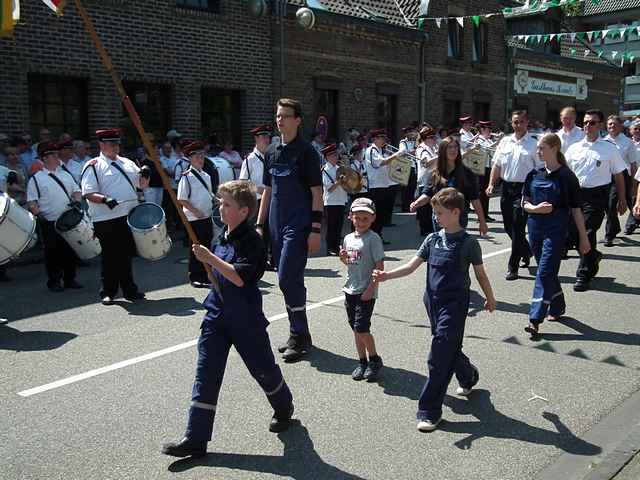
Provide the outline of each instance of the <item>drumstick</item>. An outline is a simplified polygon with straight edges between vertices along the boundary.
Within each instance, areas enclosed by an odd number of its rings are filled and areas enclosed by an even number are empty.
[[[124,88],[120,77],[115,69],[109,56],[98,36],[92,21],[82,5],[80,0],[74,0],[76,8],[83,22],[85,29],[93,41],[105,69],[110,73],[115,86],[120,96],[124,106],[143,143],[144,147],[155,166],[157,171],[160,176],[165,190],[168,194],[177,211],[179,217],[191,242],[195,245],[200,244],[195,232],[184,214],[181,206],[178,202],[176,195],[171,187],[171,183],[160,162],[157,152],[151,143],[143,126],[139,116]],[[211,266],[203,262],[203,266],[212,285],[221,298],[222,298],[219,284],[212,271]]]

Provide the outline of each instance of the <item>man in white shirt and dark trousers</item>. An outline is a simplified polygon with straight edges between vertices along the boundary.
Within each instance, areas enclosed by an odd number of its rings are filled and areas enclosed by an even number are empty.
[[[338,256],[340,251],[345,206],[348,200],[348,196],[341,183],[341,178],[338,177],[338,148],[336,144],[329,144],[322,149],[321,152],[325,160],[322,170],[324,214],[327,228],[326,232],[327,254],[333,256]]]
[[[89,213],[93,220],[94,229],[102,247],[101,268],[102,286],[100,293],[103,305],[111,305],[120,287],[126,300],[133,301],[145,298],[134,281],[132,270],[132,259],[136,252],[135,245],[131,231],[127,223],[127,215],[138,203],[137,188],[148,188],[150,173],[148,167],[139,168],[129,159],[119,156],[120,146],[120,131],[115,129],[96,130],[101,154],[86,164],[81,177],[82,194],[89,201]]]
[[[560,120],[562,124],[562,128],[555,133],[561,138],[561,152],[564,154],[571,145],[580,141],[584,138],[584,133],[582,129],[576,126],[576,118],[577,114],[574,107],[564,107],[561,111],[560,116]]]
[[[607,126],[608,134],[605,139],[615,144],[620,154],[626,165],[626,169],[622,173],[625,186],[625,195],[624,199],[630,212],[625,227],[625,232],[634,229],[636,222],[632,214],[633,204],[633,178],[637,170],[638,154],[635,144],[623,133],[624,127],[622,118],[616,115],[610,115],[607,120]],[[615,237],[621,232],[621,228],[617,210],[618,200],[620,196],[614,183],[612,184],[607,212],[607,219],[605,227],[605,237],[604,246],[609,247],[613,246]]]
[[[500,179],[502,180],[501,200],[500,204],[504,227],[511,240],[511,253],[505,278],[510,281],[518,279],[518,267],[521,260],[523,269],[529,266],[531,253],[525,232],[526,227],[527,215],[522,207],[522,190],[528,174],[534,169],[542,168],[543,164],[537,156],[537,137],[528,134],[528,115],[526,111],[517,110],[512,113],[511,121],[514,133],[503,138],[498,145],[492,161],[493,165],[489,182],[486,192],[487,196],[491,197],[494,188]]]
[[[75,281],[76,274],[76,254],[69,245],[55,230],[55,222],[62,214],[70,208],[81,208],[80,203],[81,196],[79,187],[71,175],[61,168],[58,156],[59,145],[49,142],[41,142],[38,146],[38,155],[44,164],[44,168],[35,174],[29,181],[27,189],[27,200],[29,210],[37,217],[43,237],[46,270],[48,279],[47,286],[53,292],[61,292],[66,288],[77,289],[83,287]]]
[[[591,248],[588,254],[580,256],[580,262],[576,275],[576,281],[573,287],[574,291],[585,291],[589,289],[591,280],[597,275],[602,254],[597,249],[597,232],[601,225],[608,206],[610,187],[613,178],[619,193],[618,202],[618,213],[623,214],[626,209],[624,178],[622,172],[626,170],[626,165],[617,148],[612,142],[600,138],[599,134],[604,120],[604,114],[599,110],[589,110],[585,112],[583,127],[585,138],[569,147],[565,155],[567,164],[573,171],[579,180],[583,214],[587,233]]]
[[[389,177],[388,169],[389,159],[384,157],[383,150],[387,140],[386,130],[382,129],[375,129],[370,131],[370,136],[373,140],[373,144],[368,147],[365,152],[365,161],[367,162],[369,175],[369,196],[376,206],[378,214],[372,225],[371,229],[375,232],[382,238],[382,230],[386,220],[392,216],[393,206],[395,200],[391,189],[389,188],[391,184]],[[389,244],[383,238],[383,244]]]
[[[204,145],[200,142],[192,142],[184,147],[183,152],[190,160],[190,168],[183,173],[178,185],[177,198],[201,245],[210,248],[213,236],[212,209],[213,194],[210,175],[203,171],[204,161]],[[210,288],[210,283],[203,265],[194,255],[189,244],[189,280],[194,288]]]

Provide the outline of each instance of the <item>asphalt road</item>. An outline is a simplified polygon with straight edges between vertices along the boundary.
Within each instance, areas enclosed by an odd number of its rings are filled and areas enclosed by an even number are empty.
[[[640,300],[640,235],[620,239],[615,247],[605,249],[599,277],[588,294],[571,291],[577,260],[574,255],[562,263],[561,278],[569,305],[563,322],[543,325],[543,339],[533,343],[524,331],[535,270],[521,270],[522,278],[514,283],[504,281],[508,243],[499,223],[493,223],[489,238],[481,240],[486,266],[500,305],[494,315],[483,311],[481,296],[473,294],[464,349],[480,370],[481,381],[469,400],[454,396],[455,379],[445,400],[444,421],[439,430],[425,435],[416,430],[415,410],[425,375],[430,333],[422,300],[425,278],[424,267],[405,279],[382,285],[372,327],[385,367],[380,383],[356,383],[350,379],[356,356],[340,297],[344,270],[336,258],[317,256],[309,261],[307,275],[309,304],[316,304],[308,314],[316,348],[306,361],[281,366],[294,395],[297,421],[289,431],[275,435],[266,430],[271,415],[267,401],[235,352],[231,353],[217,413],[214,441],[209,444],[210,455],[200,460],[178,460],[159,454],[160,443],[179,439],[184,430],[196,355],[193,345],[204,312],[200,304],[206,293],[186,285],[183,245],[176,245],[168,258],[156,263],[135,260],[135,277],[149,300],[133,304],[123,300],[108,308],[96,303],[99,273],[96,262],[78,272],[85,291],[55,294],[46,291],[41,264],[10,270],[14,282],[0,286],[0,315],[11,321],[0,329],[0,405],[0,479],[151,479],[174,478],[269,479],[479,479],[583,479],[638,428],[640,421]],[[395,214],[396,227],[388,228],[387,269],[410,258],[421,241],[412,215]],[[269,331],[274,347],[288,336],[283,302],[274,274],[268,271],[263,282],[265,312],[272,321]],[[469,231],[478,232],[474,221]]]

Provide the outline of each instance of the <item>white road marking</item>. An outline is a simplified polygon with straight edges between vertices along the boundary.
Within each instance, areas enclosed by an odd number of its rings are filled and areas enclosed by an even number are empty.
[[[100,375],[159,357],[195,346],[197,343],[197,338],[189,341],[182,343],[160,350],[95,369],[76,375],[40,386],[18,392],[18,395],[26,398],[35,395],[64,386],[75,383]],[[307,311],[309,311],[325,306],[337,303],[345,298],[341,295],[319,302],[311,304],[307,306]],[[483,255],[483,259],[491,258],[511,251],[510,247]],[[270,323],[282,319],[287,318],[287,312],[275,315],[267,319]]]

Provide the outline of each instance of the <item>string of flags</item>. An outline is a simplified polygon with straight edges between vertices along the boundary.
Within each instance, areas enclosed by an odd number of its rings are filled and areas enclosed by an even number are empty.
[[[527,0],[523,6],[519,7],[508,7],[503,9],[502,12],[505,17],[542,13],[551,8],[566,6],[572,6],[581,3],[589,2],[595,5],[599,4],[601,0]]]

